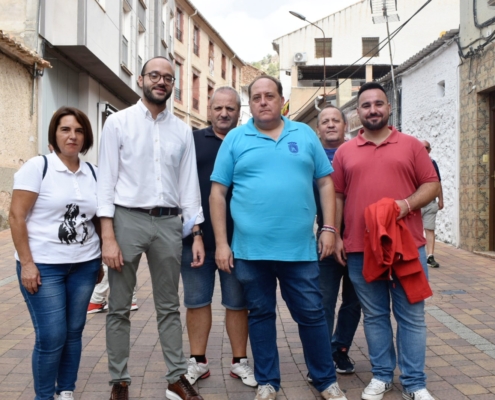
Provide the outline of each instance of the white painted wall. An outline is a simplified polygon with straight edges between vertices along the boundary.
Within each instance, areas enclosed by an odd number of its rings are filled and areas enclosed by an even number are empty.
[[[438,239],[455,245],[459,245],[459,141],[458,118],[458,69],[459,59],[456,42],[452,43],[402,76],[402,130],[420,139],[428,140],[432,148],[430,155],[438,164],[442,180],[444,203],[444,209],[438,212],[436,222],[436,234]],[[445,94],[441,97],[439,83],[445,81]]]

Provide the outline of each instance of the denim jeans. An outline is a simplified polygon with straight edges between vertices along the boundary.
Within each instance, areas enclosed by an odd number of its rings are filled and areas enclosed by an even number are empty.
[[[332,349],[332,353],[342,348],[349,349],[351,345],[361,317],[361,306],[353,285],[349,277],[349,271],[347,267],[340,264],[331,256],[319,261],[320,273],[320,289],[323,297],[322,301],[329,333],[333,335],[331,339]],[[341,280],[342,282],[342,303],[338,312],[337,325],[334,332],[334,325],[335,311]]]
[[[55,392],[68,391],[74,391],[82,350],[82,334],[86,319],[87,310],[91,295],[96,283],[98,272],[101,262],[100,258],[86,262],[62,264],[36,264],[39,270],[42,284],[38,288],[38,293],[30,294],[21,283],[21,266],[17,261],[17,271],[21,292],[25,300],[30,313],[35,332],[35,345],[32,356],[32,371],[34,380],[35,400],[53,400]]]
[[[254,361],[255,378],[260,385],[270,384],[278,391],[280,387],[280,376],[279,359],[276,338],[276,299],[277,277],[280,284],[281,293],[294,320],[298,325],[300,339],[302,343],[305,361],[316,390],[321,392],[337,380],[331,353],[330,338],[321,301],[322,297],[319,288],[319,270],[317,262],[252,261],[236,259],[234,272],[243,287],[244,294],[249,312],[249,335]]]
[[[367,341],[373,377],[384,382],[392,382],[397,359],[393,339],[393,333],[390,315],[390,303],[392,299],[392,308],[397,325],[396,340],[398,360],[398,365],[401,372],[400,381],[405,391],[412,392],[426,388],[425,360],[426,344],[426,327],[424,311],[424,301],[413,304],[409,303],[402,287],[395,276],[391,281],[383,280],[367,283],[364,279],[362,272],[363,266],[363,253],[347,253],[347,259],[350,277],[361,302],[364,318],[364,328]],[[426,275],[428,274],[426,261],[425,246],[419,248],[419,257]]]
[[[215,259],[215,251],[206,251],[204,263],[201,267],[195,268],[191,267],[192,257],[192,246],[184,246],[182,253],[181,270],[184,292],[184,306],[187,308],[200,308],[211,304],[214,291],[216,270],[218,270],[221,285],[222,299],[222,304],[226,309],[237,311],[246,309],[246,303],[243,295],[241,286],[235,275],[227,273],[218,269]]]

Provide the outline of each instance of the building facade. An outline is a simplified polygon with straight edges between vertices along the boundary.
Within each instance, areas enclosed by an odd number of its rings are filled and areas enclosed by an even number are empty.
[[[244,63],[229,46],[226,42],[189,0],[176,0],[174,38],[175,80],[174,113],[194,129],[205,128],[209,123],[209,100],[215,89],[222,86],[231,86],[240,92],[241,72]]]
[[[173,60],[173,28],[175,8],[175,0],[80,0],[76,1],[56,0],[45,1],[35,0],[3,0],[0,10],[0,106],[0,136],[2,143],[0,154],[0,229],[7,227],[6,222],[10,201],[14,174],[26,160],[36,155],[48,153],[48,126],[52,115],[60,106],[74,106],[86,113],[90,119],[95,137],[94,148],[83,158],[96,164],[101,132],[105,120],[108,115],[135,103],[143,95],[136,82],[143,64],[147,59],[159,55]],[[173,98],[167,107],[173,107]]]
[[[461,0],[461,15],[459,51],[462,56],[462,61],[459,67],[460,77],[460,204],[460,244],[462,248],[473,251],[495,251],[495,245],[495,79],[495,0]]]
[[[273,45],[280,57],[280,78],[283,84],[285,98],[290,100],[289,117],[299,121],[299,115],[307,105],[323,94],[323,73],[325,68],[327,102],[340,106],[349,101],[357,92],[363,82],[378,79],[389,72],[391,63],[387,41],[387,29],[384,23],[374,24],[373,19],[380,10],[372,10],[369,4],[377,1],[360,0],[348,7],[314,22],[324,33],[314,26],[309,25],[274,40]],[[396,10],[389,10],[389,14],[397,14],[401,21],[389,22],[391,36],[408,18],[414,17],[392,38],[393,65],[399,65],[437,38],[441,33],[459,25],[459,0],[438,0],[430,2],[422,9],[426,2],[422,0],[398,0]],[[389,6],[394,2],[386,1]]]

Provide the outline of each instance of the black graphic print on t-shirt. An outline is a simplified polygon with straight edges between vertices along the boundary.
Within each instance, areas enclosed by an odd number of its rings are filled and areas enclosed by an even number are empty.
[[[66,206],[67,210],[64,215],[64,220],[60,226],[58,235],[60,242],[68,244],[77,243],[84,244],[88,237],[89,233],[87,223],[89,219],[86,216],[86,214],[81,214],[79,218],[79,206],[76,204],[68,204]],[[78,242],[78,235],[82,239]],[[77,223],[78,217],[80,220],[80,224]],[[78,232],[79,229],[83,232]]]

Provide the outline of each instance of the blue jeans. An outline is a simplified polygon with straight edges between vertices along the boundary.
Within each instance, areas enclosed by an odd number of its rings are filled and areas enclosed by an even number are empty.
[[[195,268],[191,267],[192,257],[192,250],[191,246],[184,246],[182,251],[181,274],[183,282],[184,294],[184,306],[187,308],[200,308],[211,304],[214,291],[216,270],[218,270],[221,285],[222,299],[222,305],[227,309],[236,311],[246,309],[246,303],[242,291],[242,287],[234,274],[229,274],[218,269],[215,259],[215,251],[206,251],[204,263],[201,267]]]
[[[20,276],[21,272],[21,265],[17,261],[17,272],[21,292],[25,300],[30,313],[35,332],[35,345],[32,356],[32,371],[34,380],[35,400],[53,400],[55,391],[58,395],[61,391],[74,391],[82,350],[82,334],[86,319],[87,308],[94,288],[101,263],[99,258],[91,261],[69,264],[36,264],[40,273],[42,285],[38,287],[38,293],[30,294],[22,285]]]
[[[390,303],[392,299],[392,309],[397,323],[396,342],[399,368],[401,372],[400,381],[405,391],[412,392],[426,388],[425,360],[426,346],[426,327],[424,311],[424,300],[414,304],[410,304],[400,283],[394,275],[392,281],[382,280],[369,283],[365,281],[362,273],[363,265],[363,253],[347,253],[347,259],[350,277],[361,302],[364,318],[364,328],[367,341],[373,377],[384,382],[392,382],[396,365],[396,354],[394,346],[392,326],[390,316]],[[419,248],[419,257],[426,275],[428,274],[424,246]]]
[[[234,271],[243,288],[248,307],[249,335],[254,361],[255,378],[260,385],[270,384],[278,391],[280,387],[280,376],[279,359],[276,338],[276,299],[277,277],[280,284],[281,293],[294,320],[298,325],[300,339],[302,343],[305,361],[316,389],[321,392],[336,381],[335,368],[332,359],[329,334],[321,301],[322,297],[319,288],[319,270],[317,262],[252,261],[236,259]]]
[[[340,264],[331,256],[319,261],[320,273],[320,289],[323,297],[322,301],[328,328],[330,334],[334,333],[331,340],[333,352],[344,348],[348,350],[351,345],[361,317],[361,308],[360,303],[349,276],[349,271],[347,267]],[[342,282],[342,303],[338,312],[337,325],[334,332],[334,325],[335,311],[341,280]]]

